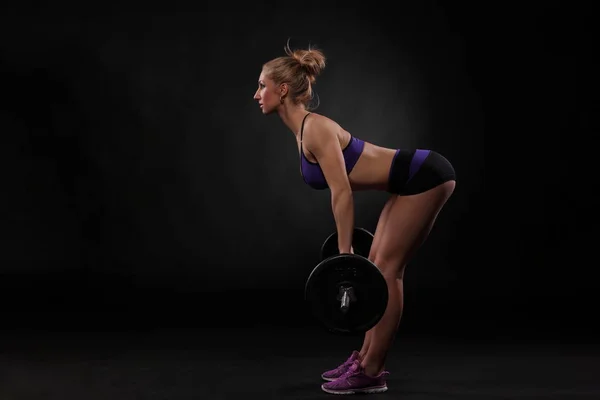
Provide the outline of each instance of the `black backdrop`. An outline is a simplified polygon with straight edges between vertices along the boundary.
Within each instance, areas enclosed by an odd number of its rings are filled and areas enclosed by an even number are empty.
[[[252,98],[262,63],[281,54],[288,37],[292,47],[316,46],[324,50],[329,62],[315,88],[321,102],[317,111],[331,117],[355,135],[383,146],[431,148],[451,159],[459,178],[456,192],[438,218],[437,226],[407,271],[405,329],[446,329],[449,333],[465,326],[539,328],[546,333],[587,327],[596,287],[591,218],[595,197],[580,194],[597,184],[585,179],[583,138],[592,129],[594,104],[581,89],[591,84],[584,61],[591,50],[584,11],[555,2],[503,11],[437,3],[403,2],[393,11],[373,3],[326,3],[283,6],[279,3],[211,4],[198,12],[175,2],[158,6],[128,2],[105,2],[81,9],[57,5],[30,9],[10,9],[0,14],[2,208],[0,273],[6,325],[63,323],[144,321],[183,324],[313,323],[302,304],[304,281],[318,260],[319,245],[334,228],[328,192],[313,192],[301,182],[294,138],[277,118],[263,116]],[[373,231],[386,194],[356,193],[356,223]],[[484,137],[492,167],[484,173]]]

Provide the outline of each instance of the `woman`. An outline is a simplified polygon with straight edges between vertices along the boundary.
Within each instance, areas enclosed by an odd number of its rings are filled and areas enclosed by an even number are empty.
[[[385,148],[355,137],[330,118],[310,111],[309,104],[313,96],[312,85],[325,66],[325,56],[319,49],[291,50],[288,44],[285,48],[286,56],[278,57],[264,64],[258,82],[258,88],[254,96],[265,115],[276,113],[294,134],[299,148],[301,173],[305,183],[316,190],[329,189],[331,193],[331,204],[338,235],[339,253],[352,253],[352,237],[354,226],[353,192],[361,190],[382,190],[392,194],[381,212],[368,258],[380,269],[387,283],[389,294],[388,304],[383,316],[376,326],[366,332],[361,350],[353,352],[346,362],[333,370],[323,373],[322,378],[328,381],[321,386],[324,391],[336,394],[375,393],[387,391],[385,364],[386,356],[393,342],[403,311],[403,278],[406,265],[427,237],[438,214],[455,189],[455,173],[451,164],[442,156],[434,151]]]

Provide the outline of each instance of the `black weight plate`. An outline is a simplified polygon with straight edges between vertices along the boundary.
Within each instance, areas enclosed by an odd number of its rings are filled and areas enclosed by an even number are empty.
[[[387,284],[381,272],[374,264],[364,257],[357,255],[344,255],[333,256],[318,264],[311,273],[306,283],[305,290],[305,298],[311,311],[316,318],[330,330],[337,333],[348,333],[365,332],[375,325],[384,314],[388,300]],[[348,284],[352,286],[357,301],[352,302],[346,312],[342,311],[339,296],[339,284]]]
[[[364,228],[354,228],[353,233],[352,247],[353,247],[354,254],[360,255],[364,257],[368,257],[373,239],[373,234]],[[337,232],[333,232],[324,242],[321,249],[321,261],[334,255],[338,255],[339,253]]]

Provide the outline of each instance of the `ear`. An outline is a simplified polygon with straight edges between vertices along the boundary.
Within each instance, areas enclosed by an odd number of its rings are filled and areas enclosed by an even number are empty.
[[[280,86],[280,95],[283,96],[287,95],[288,91],[288,87],[287,83],[282,83]]]

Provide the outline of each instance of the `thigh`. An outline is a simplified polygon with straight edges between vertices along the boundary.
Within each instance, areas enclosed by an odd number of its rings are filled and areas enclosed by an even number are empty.
[[[419,194],[407,196],[398,196],[391,206],[383,229],[380,233],[380,238],[373,261],[382,271],[386,276],[399,278],[403,276],[404,268],[427,237],[440,211],[454,190],[455,182],[449,181],[434,188]]]
[[[374,234],[374,236],[369,255],[369,260],[374,261],[374,257],[377,252],[377,248],[379,247],[380,239],[384,230],[386,222],[389,216],[389,212],[392,207],[394,202],[397,197],[396,195],[392,195],[386,202],[379,217],[377,225]]]

